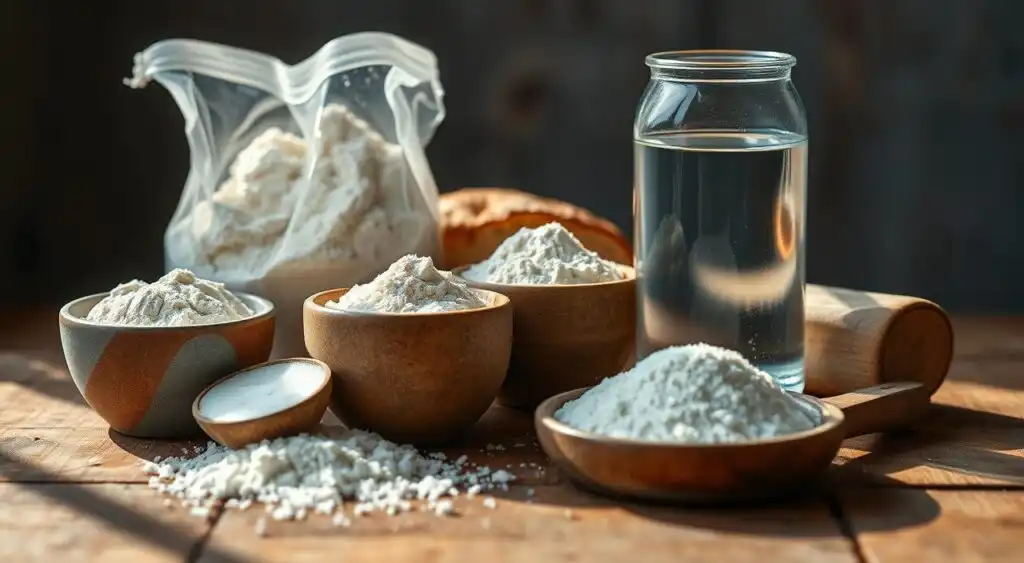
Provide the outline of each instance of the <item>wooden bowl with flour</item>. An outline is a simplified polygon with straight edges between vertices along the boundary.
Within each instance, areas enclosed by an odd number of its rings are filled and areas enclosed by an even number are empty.
[[[530,410],[552,395],[597,384],[605,378],[619,373],[626,365],[634,350],[636,316],[635,271],[630,266],[616,265],[624,275],[623,279],[604,282],[567,285],[512,285],[478,281],[464,277],[467,267],[457,268],[452,272],[470,287],[500,293],[509,297],[514,312],[513,343],[508,375],[498,397],[498,403],[518,409]]]
[[[399,443],[428,444],[445,442],[455,438],[477,421],[491,405],[505,378],[512,346],[512,310],[508,297],[492,292],[482,292],[488,305],[478,308],[440,312],[392,313],[336,309],[325,306],[328,302],[337,301],[348,292],[348,288],[325,291],[309,297],[304,304],[304,332],[306,346],[311,356],[326,363],[332,371],[331,409],[346,426],[375,432],[388,439]]]

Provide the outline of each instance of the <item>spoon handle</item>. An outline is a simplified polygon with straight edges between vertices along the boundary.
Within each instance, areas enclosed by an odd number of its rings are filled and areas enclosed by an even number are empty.
[[[850,437],[891,430],[904,426],[921,417],[929,406],[929,395],[927,390],[921,383],[911,382],[889,382],[844,394],[823,399],[843,411],[845,418],[846,437]]]

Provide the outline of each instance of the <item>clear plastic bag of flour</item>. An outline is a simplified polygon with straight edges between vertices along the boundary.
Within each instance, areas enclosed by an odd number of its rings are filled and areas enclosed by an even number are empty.
[[[274,356],[306,354],[302,340],[301,310],[303,299],[317,291],[367,282],[398,258],[409,253],[438,257],[438,191],[423,150],[444,117],[443,94],[433,53],[396,36],[380,33],[361,33],[334,39],[305,61],[291,67],[265,54],[193,40],[162,40],[136,56],[132,87],[142,87],[154,79],[169,91],[183,113],[192,161],[180,201],[165,233],[166,267],[187,267],[201,277],[226,283],[231,289],[260,294],[276,303],[278,324]]]

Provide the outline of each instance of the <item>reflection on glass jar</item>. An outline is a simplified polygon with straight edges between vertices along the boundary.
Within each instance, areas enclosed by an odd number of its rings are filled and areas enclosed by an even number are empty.
[[[806,118],[789,74],[796,59],[783,53],[736,51],[690,51],[653,54],[647,58],[652,78],[640,103],[634,130],[635,160],[635,237],[638,283],[637,358],[669,345],[704,342],[738,350],[788,389],[803,390],[803,347],[804,227],[807,155]]]

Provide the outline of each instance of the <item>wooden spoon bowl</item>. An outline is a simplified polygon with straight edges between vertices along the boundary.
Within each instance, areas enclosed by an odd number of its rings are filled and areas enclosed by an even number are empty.
[[[921,416],[928,405],[928,392],[918,383],[894,382],[826,399],[819,399],[798,393],[790,393],[820,422],[814,429],[770,439],[727,444],[693,444],[617,439],[576,430],[557,420],[554,415],[565,403],[582,395],[588,389],[580,389],[552,396],[535,410],[535,425],[541,447],[560,470],[581,487],[600,493],[649,501],[689,503],[720,503],[768,500],[795,495],[814,487],[826,472],[845,438],[897,428]]]
[[[289,358],[262,363],[231,374],[210,385],[193,401],[192,412],[195,420],[207,435],[222,445],[233,448],[239,448],[250,443],[312,431],[319,425],[328,406],[332,389],[331,372],[327,365],[318,360],[307,358]],[[309,368],[288,377],[298,376],[310,378],[306,386],[310,391],[303,397],[296,397],[274,412],[252,416],[233,417],[230,421],[220,420],[206,416],[203,406],[204,399],[215,389],[234,379],[274,366],[283,366],[289,364],[301,364]],[[281,388],[280,393],[285,393],[287,389]]]

